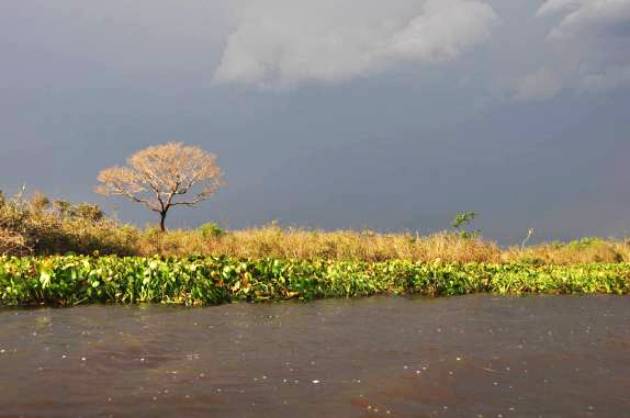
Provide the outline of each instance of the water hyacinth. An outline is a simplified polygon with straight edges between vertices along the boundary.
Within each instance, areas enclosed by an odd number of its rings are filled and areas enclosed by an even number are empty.
[[[210,305],[240,301],[259,302],[295,299],[306,300],[329,297],[350,297],[383,294],[417,294],[433,296],[458,295],[483,292],[505,295],[515,295],[531,293],[550,294],[630,294],[630,263],[600,264],[580,264],[563,266],[510,263],[501,264],[479,263],[416,262],[400,260],[376,262],[328,260],[240,259],[226,257],[154,258],[107,256],[100,257],[78,256],[52,256],[47,257],[0,257],[0,305],[72,305],[94,303],[167,303],[189,305]]]

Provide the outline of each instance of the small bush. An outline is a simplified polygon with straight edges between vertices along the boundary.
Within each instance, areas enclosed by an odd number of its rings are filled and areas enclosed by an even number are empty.
[[[212,239],[217,238],[222,236],[226,233],[218,224],[214,223],[207,223],[198,227],[198,231],[204,239]]]
[[[135,247],[139,239],[139,233],[135,228],[117,223],[107,218],[98,206],[86,203],[75,204],[60,200],[51,203],[49,199],[40,193],[36,193],[28,200],[21,193],[10,199],[2,198],[0,205],[0,254],[11,254],[18,255],[30,253],[39,254],[62,254],[68,252],[80,254],[91,254],[95,252],[106,254],[132,255],[137,252]]]

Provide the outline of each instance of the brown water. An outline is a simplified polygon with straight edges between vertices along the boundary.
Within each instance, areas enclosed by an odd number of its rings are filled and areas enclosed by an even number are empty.
[[[630,297],[540,297],[502,298],[479,295],[436,299],[382,297],[354,300],[329,300],[306,304],[236,305],[190,309],[160,306],[123,307],[113,306],[90,306],[67,309],[0,310],[0,416],[113,416],[314,417],[630,417]]]

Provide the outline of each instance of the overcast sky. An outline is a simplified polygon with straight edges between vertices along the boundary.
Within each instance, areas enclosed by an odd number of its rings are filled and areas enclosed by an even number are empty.
[[[123,220],[143,225],[153,217],[126,201],[100,198],[92,192],[99,169],[122,163],[132,151],[176,138],[216,153],[229,185],[200,208],[174,210],[171,224],[190,227],[213,219],[232,229],[278,220],[283,224],[327,228],[365,228],[428,232],[443,229],[458,210],[476,210],[485,236],[506,243],[519,242],[532,226],[538,239],[568,239],[585,235],[630,235],[630,0],[550,0],[544,1],[465,0],[137,0],[7,0],[0,3],[0,189],[12,194],[23,184],[57,198],[96,201]]]

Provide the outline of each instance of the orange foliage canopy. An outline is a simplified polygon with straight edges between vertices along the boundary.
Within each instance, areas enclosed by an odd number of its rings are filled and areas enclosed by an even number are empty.
[[[209,198],[224,184],[222,172],[216,161],[216,156],[194,146],[187,146],[176,141],[162,145],[152,146],[137,152],[128,158],[126,167],[117,166],[105,169],[98,176],[98,180],[101,184],[96,188],[97,193],[107,196],[121,196],[144,205],[151,210],[161,215],[161,225],[164,230],[164,220],[169,209],[175,206],[193,206]]]

